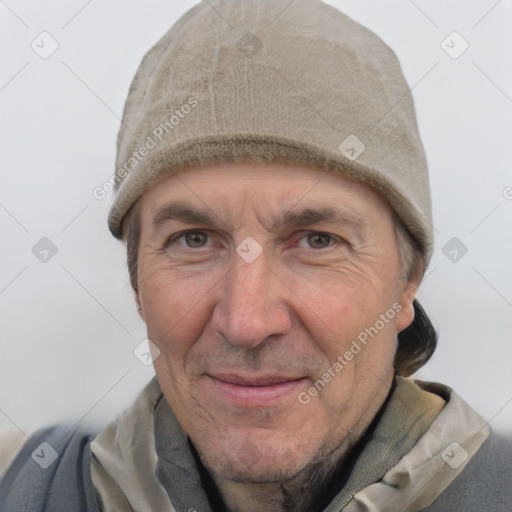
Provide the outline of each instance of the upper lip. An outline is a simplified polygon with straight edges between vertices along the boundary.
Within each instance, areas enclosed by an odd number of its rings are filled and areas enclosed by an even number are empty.
[[[222,381],[233,384],[243,386],[250,386],[255,387],[262,386],[266,386],[298,380],[304,378],[304,376],[293,375],[275,374],[247,375],[243,375],[230,373],[211,373],[209,376]]]

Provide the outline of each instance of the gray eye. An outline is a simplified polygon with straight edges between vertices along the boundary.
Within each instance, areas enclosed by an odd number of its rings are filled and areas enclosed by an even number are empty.
[[[319,233],[316,233],[308,235],[307,240],[310,247],[315,249],[319,249],[324,248],[330,245],[331,239],[332,239],[330,235]]]
[[[185,234],[185,241],[188,247],[197,248],[202,247],[206,245],[209,236],[204,233],[198,232],[193,232]]]

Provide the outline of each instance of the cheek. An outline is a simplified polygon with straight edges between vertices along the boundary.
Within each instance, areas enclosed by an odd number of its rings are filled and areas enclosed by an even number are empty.
[[[290,282],[290,287],[298,299],[295,303],[295,310],[302,324],[319,349],[331,363],[347,353],[352,372],[375,367],[379,369],[379,364],[387,366],[392,365],[396,341],[396,325],[400,307],[395,301],[395,297],[387,283],[366,277],[360,279],[346,278],[342,273],[325,275],[323,279],[307,280],[300,278]]]
[[[300,307],[302,312],[300,316],[308,319],[309,327],[329,331],[333,337],[341,336],[346,332],[350,332],[364,321],[366,317],[370,316],[376,296],[375,288],[371,282],[363,279],[357,280],[340,272],[328,272],[305,276],[301,275],[296,276],[290,275],[287,281],[287,285],[297,299],[294,304]]]
[[[162,269],[154,272],[148,272],[141,274],[139,294],[145,320],[148,330],[148,336],[158,347],[162,351],[173,356],[174,361],[183,358],[190,347],[200,335],[202,330],[210,315],[209,295],[215,284],[215,279],[211,279],[205,276],[182,276],[177,272]]]

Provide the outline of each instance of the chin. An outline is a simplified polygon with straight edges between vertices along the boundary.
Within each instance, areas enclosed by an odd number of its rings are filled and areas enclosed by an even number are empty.
[[[282,482],[294,477],[315,457],[308,449],[299,442],[287,439],[278,439],[285,436],[274,433],[269,435],[268,430],[259,436],[251,435],[232,435],[226,434],[220,438],[211,436],[193,441],[195,446],[205,467],[217,478],[229,480],[240,483],[271,483]]]

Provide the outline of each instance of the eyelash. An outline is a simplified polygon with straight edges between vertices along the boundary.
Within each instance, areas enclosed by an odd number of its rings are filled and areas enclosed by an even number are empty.
[[[316,251],[324,250],[329,248],[333,246],[336,242],[346,242],[341,238],[331,234],[319,231],[308,231],[294,242],[296,243],[310,236],[315,235],[323,235],[329,237],[331,242],[327,246],[320,249],[315,249],[311,247],[307,248],[302,247],[301,249]],[[198,233],[207,235],[211,240],[211,237],[207,231],[195,230],[188,230],[179,232],[172,235],[168,238],[164,245],[164,249],[167,249],[172,244],[179,241],[182,238],[189,234],[193,234]],[[201,247],[197,248],[189,247],[185,245],[186,248],[191,249],[203,249],[208,247]]]
[[[212,238],[208,233],[207,231],[195,230],[185,230],[187,231],[182,231],[174,234],[170,236],[167,240],[164,245],[164,248],[167,248],[172,244],[179,241],[180,239],[185,237],[186,235],[193,234],[203,234],[207,235],[210,239]],[[188,248],[192,249],[194,248],[190,247]]]

